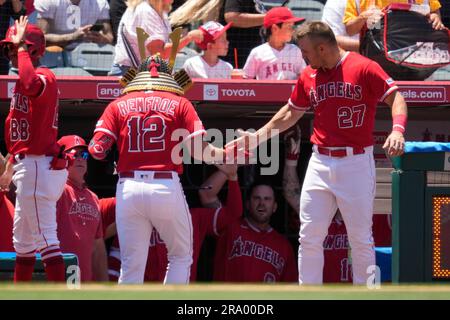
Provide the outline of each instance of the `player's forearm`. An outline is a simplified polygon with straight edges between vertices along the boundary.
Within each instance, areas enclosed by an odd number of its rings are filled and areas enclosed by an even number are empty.
[[[105,245],[103,239],[96,239],[95,241],[92,261],[93,277],[94,281],[108,281],[107,255]]]
[[[37,74],[34,67],[29,54],[27,51],[27,47],[25,44],[19,45],[18,54],[19,83],[20,82],[23,88],[26,95],[31,96],[35,96],[40,93],[42,89],[44,84],[40,78]]]
[[[227,207],[227,211],[235,217],[241,217],[243,212],[242,196],[240,188],[238,181],[233,181],[229,180],[228,185],[228,192],[226,201],[225,206]]]
[[[289,163],[286,163],[284,168],[282,184],[283,188],[283,195],[286,200],[293,209],[297,212],[299,212],[300,198],[300,185],[297,172],[297,166]],[[288,161],[293,161],[292,159]]]
[[[231,22],[233,23],[233,27],[245,28],[249,28],[256,27],[263,25],[264,19],[264,14],[241,13],[237,12],[230,12],[225,14],[225,19],[227,23]]]
[[[220,201],[218,197],[218,194],[223,186],[227,180],[226,174],[219,170],[215,172],[204,181],[202,185],[202,189],[199,190],[199,197],[201,202],[203,206],[211,207],[213,203],[215,207],[218,203],[220,207]]]
[[[270,121],[256,132],[258,145],[269,139],[283,132],[292,126],[303,116],[304,112],[302,111],[294,111],[291,107],[287,104],[279,110]]]

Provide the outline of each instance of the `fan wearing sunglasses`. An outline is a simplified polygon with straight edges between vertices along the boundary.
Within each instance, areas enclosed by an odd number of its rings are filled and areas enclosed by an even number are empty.
[[[67,158],[71,160],[71,164],[68,169],[68,179],[61,197],[57,203],[57,230],[60,241],[61,249],[63,253],[73,253],[77,255],[79,267],[79,278],[81,282],[98,281],[107,281],[107,258],[103,235],[98,197],[90,190],[86,186],[85,178],[87,171],[87,161],[89,157],[85,140],[77,135],[68,135],[63,137],[58,140],[58,144]]]

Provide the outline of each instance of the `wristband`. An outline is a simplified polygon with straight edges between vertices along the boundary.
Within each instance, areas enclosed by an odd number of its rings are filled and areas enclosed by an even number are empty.
[[[397,131],[403,133],[406,131],[407,115],[401,114],[393,116],[393,124],[392,131]]]

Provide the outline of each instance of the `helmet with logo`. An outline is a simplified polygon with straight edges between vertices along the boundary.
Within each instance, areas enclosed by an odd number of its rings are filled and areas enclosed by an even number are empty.
[[[126,86],[123,91],[125,93],[136,91],[150,90],[159,91],[164,91],[174,93],[178,95],[184,95],[184,90],[180,84],[175,80],[170,67],[167,61],[161,58],[162,57],[158,54],[148,57],[139,65],[136,76],[126,84]]]
[[[38,60],[40,57],[44,55],[46,46],[44,34],[40,28],[35,25],[28,23],[26,27],[25,36],[25,43],[28,47],[28,51],[31,58],[34,61]],[[1,53],[7,57],[8,44],[12,44],[12,36],[16,34],[16,29],[13,24],[7,31],[5,38],[0,43],[0,49]]]

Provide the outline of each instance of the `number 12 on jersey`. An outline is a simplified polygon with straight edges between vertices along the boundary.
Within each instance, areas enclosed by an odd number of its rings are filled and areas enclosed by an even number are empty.
[[[163,117],[156,115],[145,117],[133,116],[127,121],[129,144],[129,152],[152,152],[165,150],[165,137],[166,125]]]

